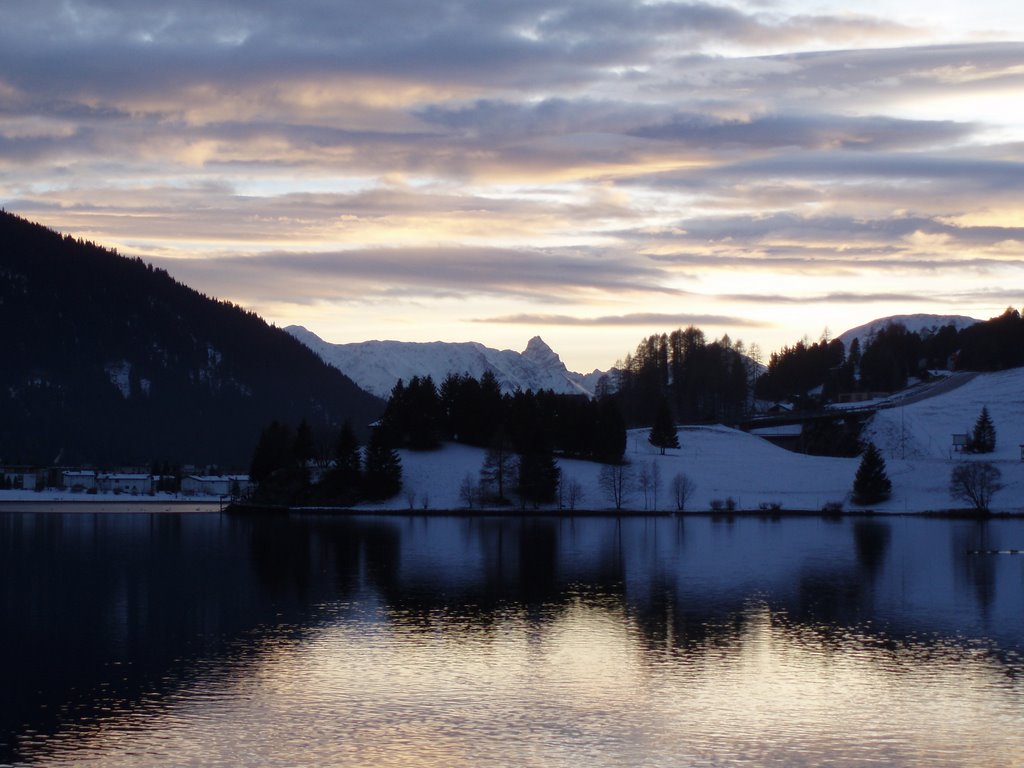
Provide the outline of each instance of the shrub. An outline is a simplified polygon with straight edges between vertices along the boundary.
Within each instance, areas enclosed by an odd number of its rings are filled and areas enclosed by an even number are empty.
[[[953,468],[950,478],[950,493],[953,498],[971,503],[976,511],[980,513],[988,512],[991,501],[993,495],[1004,487],[1001,481],[1001,471],[988,461],[967,461],[960,463]]]

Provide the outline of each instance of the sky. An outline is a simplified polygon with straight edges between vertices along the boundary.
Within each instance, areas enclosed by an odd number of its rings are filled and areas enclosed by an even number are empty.
[[[532,336],[541,335],[574,371],[608,368],[650,334],[696,324],[711,339],[726,335],[764,352],[897,313],[964,314],[984,319],[1024,304],[1024,14],[1011,0],[814,2],[639,2],[635,0],[517,0],[513,2],[292,0],[3,0],[0,4],[0,208],[153,263],[201,292],[248,307],[280,326],[300,324],[336,344],[374,339],[468,341],[521,350]]]

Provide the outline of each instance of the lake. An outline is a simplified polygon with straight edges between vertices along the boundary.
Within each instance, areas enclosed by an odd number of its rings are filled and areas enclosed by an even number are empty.
[[[1024,520],[974,521],[902,517],[658,518],[229,516],[217,512],[0,510],[0,765],[103,766],[1024,766],[1024,556],[974,552],[1024,548]]]

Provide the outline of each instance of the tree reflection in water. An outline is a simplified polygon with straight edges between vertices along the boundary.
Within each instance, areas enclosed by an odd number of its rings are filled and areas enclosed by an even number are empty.
[[[5,626],[0,651],[5,660],[0,703],[0,762],[41,761],[61,732],[97,733],[135,710],[157,711],[213,668],[248,669],[270,645],[280,654],[284,642],[297,649],[356,614],[362,626],[397,627],[449,637],[458,644],[524,624],[537,639],[599,617],[635,645],[641,667],[660,670],[668,658],[683,669],[707,668],[725,647],[744,654],[769,637],[813,650],[811,659],[825,650],[887,648],[868,665],[898,661],[906,675],[930,653],[949,655],[961,642],[980,643],[1012,680],[1019,673],[1024,627],[1020,562],[968,554],[968,549],[1008,547],[1024,539],[1022,522],[893,519],[737,518],[727,522],[704,518],[359,517],[295,516],[248,518],[219,515],[0,513],[0,588]],[[776,667],[753,666],[770,679]]]

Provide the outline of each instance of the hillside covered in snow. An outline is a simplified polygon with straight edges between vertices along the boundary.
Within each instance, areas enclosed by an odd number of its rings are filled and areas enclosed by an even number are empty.
[[[1024,512],[1024,469],[1020,446],[1024,441],[1024,367],[1007,371],[980,374],[958,388],[906,406],[879,411],[866,428],[865,438],[874,441],[882,452],[893,487],[892,498],[873,507],[876,511],[895,513],[965,509],[964,504],[949,497],[949,481],[952,468],[960,461],[990,461],[1000,470],[1005,488],[993,496],[993,512]],[[738,509],[753,510],[777,504],[788,510],[819,510],[828,503],[839,503],[847,511],[859,510],[848,500],[859,459],[807,456],[782,449],[757,436],[722,426],[680,427],[680,449],[670,449],[664,456],[647,441],[648,430],[630,430],[626,450],[629,477],[624,508],[635,511],[673,511],[672,480],[682,472],[696,485],[687,507],[688,511],[705,511],[732,498]],[[401,451],[405,486],[401,497],[375,506],[444,509],[464,508],[458,489],[465,478],[477,478],[486,453],[481,449],[449,444],[439,451],[426,453]],[[578,508],[605,510],[614,507],[600,483],[601,464],[583,461],[559,460],[564,482],[577,481],[584,492]],[[953,451],[952,434],[970,431],[983,405],[988,408],[997,430],[995,453],[970,456]],[[646,506],[641,481],[642,472],[659,477],[656,497],[649,483]]]
[[[907,331],[921,335],[936,333],[941,327],[952,326],[959,331],[982,321],[966,316],[956,315],[909,314],[876,319],[862,325],[843,332],[838,338],[843,343],[845,348],[849,350],[854,339],[859,339],[860,347],[864,347],[868,339],[886,326],[895,324],[902,325]]]
[[[523,352],[493,349],[477,342],[425,342],[373,341],[345,344],[331,344],[302,326],[289,326],[285,330],[315,352],[327,363],[343,372],[368,392],[386,398],[399,378],[407,382],[414,376],[430,376],[438,387],[450,373],[467,374],[478,379],[486,372],[494,374],[503,391],[510,393],[517,389],[538,391],[550,389],[559,394],[584,394],[592,396],[602,373],[579,374],[569,371],[556,353],[539,336],[531,338]]]

